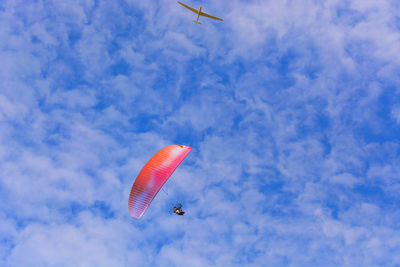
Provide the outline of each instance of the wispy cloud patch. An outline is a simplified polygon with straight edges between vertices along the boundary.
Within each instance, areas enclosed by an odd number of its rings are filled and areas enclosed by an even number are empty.
[[[398,6],[395,1],[330,1],[325,2],[234,1],[230,4],[207,1],[202,4],[206,12],[225,18],[223,22],[202,18],[202,26],[191,23],[195,15],[173,1],[81,2],[31,2],[5,1],[0,4],[0,133],[0,266],[75,266],[86,265],[109,266],[262,266],[395,266],[399,260],[398,210],[400,181],[398,175],[400,123],[399,100],[399,47]],[[143,218],[139,220],[129,218],[127,204],[130,187],[141,168],[156,151],[172,143],[188,145],[194,149],[155,199]],[[172,215],[171,208],[177,202],[183,202],[186,214],[182,217]],[[188,4],[198,8],[200,4],[189,0]]]

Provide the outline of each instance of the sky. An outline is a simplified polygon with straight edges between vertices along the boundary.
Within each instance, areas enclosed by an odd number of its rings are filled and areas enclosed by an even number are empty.
[[[357,266],[399,266],[400,258],[400,7],[395,0],[348,0],[184,1],[189,5],[221,18],[223,22],[201,17],[202,26],[195,24],[196,15],[172,0],[141,1],[135,0],[31,1],[3,0],[0,6],[0,266]],[[194,148],[164,186],[140,220],[131,219],[128,210],[128,199],[131,186],[144,164],[159,150],[171,144],[187,145]],[[187,214],[178,217],[172,213],[172,206],[180,201]]]

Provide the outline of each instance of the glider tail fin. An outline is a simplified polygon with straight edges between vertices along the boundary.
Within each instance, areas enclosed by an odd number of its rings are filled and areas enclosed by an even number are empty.
[[[202,23],[196,20],[192,21],[198,24],[202,24]]]

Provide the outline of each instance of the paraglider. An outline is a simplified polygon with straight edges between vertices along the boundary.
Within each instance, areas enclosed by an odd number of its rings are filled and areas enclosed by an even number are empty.
[[[184,213],[186,212],[182,211],[182,204],[180,203],[179,202],[178,206],[174,206],[173,209],[174,213],[178,215],[182,215],[180,216],[184,215]]]
[[[131,217],[138,219],[144,214],[154,198],[171,175],[193,148],[187,146],[179,145],[171,145],[162,149],[153,156],[145,165],[137,177],[132,187],[129,198],[128,207]]]

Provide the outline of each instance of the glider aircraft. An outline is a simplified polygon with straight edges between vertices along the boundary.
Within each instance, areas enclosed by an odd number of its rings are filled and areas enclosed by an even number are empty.
[[[183,3],[179,1],[177,2],[186,8],[190,10],[198,15],[196,20],[192,21],[198,24],[202,24],[203,23],[199,22],[199,18],[200,16],[204,16],[213,19],[223,21],[223,19],[210,15],[204,12],[202,12],[202,6],[200,6],[199,10],[197,10]]]

